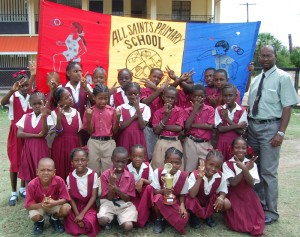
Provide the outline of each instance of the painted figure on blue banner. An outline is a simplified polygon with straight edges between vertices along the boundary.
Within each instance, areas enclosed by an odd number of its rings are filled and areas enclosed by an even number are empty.
[[[70,26],[69,31],[70,29],[70,33],[67,37],[65,41],[56,41],[57,46],[63,46],[67,47],[67,49],[61,53],[60,53],[53,55],[53,70],[59,72],[63,63],[66,63],[72,61],[77,62],[81,62],[81,56],[87,52],[86,41],[84,38],[84,34],[82,25],[81,24],[77,22],[73,22]]]
[[[215,68],[218,69],[224,69],[228,73],[229,77],[231,80],[235,80],[239,65],[233,58],[227,55],[227,53],[230,48],[230,46],[228,42],[224,40],[220,40],[215,44],[215,48],[213,50],[209,50],[204,52],[197,57],[197,60],[200,61],[208,57],[214,57],[215,64]],[[243,50],[236,46],[235,46],[233,50],[238,54],[243,53]]]

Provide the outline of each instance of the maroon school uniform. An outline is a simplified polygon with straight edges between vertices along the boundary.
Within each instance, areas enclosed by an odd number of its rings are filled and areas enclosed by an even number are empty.
[[[207,195],[205,194],[204,189],[204,182],[202,179],[200,186],[197,196],[194,198],[192,198],[188,195],[186,195],[186,209],[189,210],[199,218],[204,219],[205,219],[213,215],[214,211],[214,207],[213,205],[217,199],[217,195],[216,191],[220,185],[221,184],[222,174],[221,172],[218,172],[221,177],[215,179],[215,181],[213,184],[209,194]],[[193,173],[195,177],[198,177],[198,172],[196,169]]]
[[[77,112],[76,114],[72,119],[72,121],[70,125],[68,123],[65,116],[62,117],[62,123],[63,131],[57,136],[55,138],[53,142],[51,155],[52,153],[52,159],[54,160],[56,168],[56,174],[65,180],[70,172],[73,170],[71,163],[70,156],[71,150],[80,146],[79,141],[78,133],[79,127],[79,120]],[[57,110],[54,111],[57,113]]]
[[[122,175],[120,181],[117,177],[116,181],[116,185],[120,190],[122,193],[126,194],[131,197],[131,199],[135,197],[135,181],[133,176],[130,172],[125,169]],[[109,189],[109,179],[110,175],[114,172],[114,167],[103,172],[100,177],[101,183],[101,188],[102,190],[101,195],[101,199],[103,199],[107,198],[107,196]],[[119,198],[117,196],[113,198]]]
[[[64,225],[66,233],[73,236],[77,236],[82,234],[87,235],[91,237],[95,237],[100,231],[100,227],[97,220],[97,215],[96,202],[90,209],[86,212],[83,218],[84,228],[80,228],[79,225],[74,222],[76,216],[73,209],[65,219],[64,221]],[[91,198],[93,190],[93,186],[95,173],[94,171],[88,175],[87,180],[87,196],[83,197],[80,193],[77,184],[77,179],[73,176],[72,171],[69,175],[69,180],[70,186],[69,193],[71,197],[74,201],[77,207],[79,214],[83,210]]]
[[[22,180],[30,181],[36,177],[36,172],[38,165],[38,163],[40,159],[45,157],[49,157],[49,151],[46,139],[44,137],[42,138],[28,138],[24,139],[24,145],[22,150],[20,171],[19,175]],[[32,113],[28,114],[26,114],[23,131],[24,133],[39,134],[42,130],[42,117],[39,121],[36,127],[34,128],[33,129],[31,121],[32,117]]]
[[[217,149],[222,152],[224,160],[224,162],[231,158],[230,154],[227,153],[229,145],[230,147],[232,142],[235,138],[236,138],[240,136],[240,134],[239,134],[233,130],[223,133],[219,132],[218,134]],[[233,121],[236,125],[239,121],[239,120],[245,111],[245,108],[241,106],[241,110],[236,110],[234,114]],[[218,106],[217,109],[218,112],[221,117],[221,114],[222,106]],[[228,126],[227,122],[223,120],[223,123],[219,126]]]
[[[215,98],[216,102],[217,102],[217,106],[224,104],[223,98],[220,102],[219,100],[219,97],[223,95],[220,94],[222,94],[222,90],[219,90],[213,87],[206,87],[206,100],[203,102],[206,104],[214,107],[215,108],[217,107],[212,105],[209,102],[208,97],[211,96],[214,98]],[[237,97],[235,101],[237,104],[241,105],[240,94],[239,90],[237,88]]]
[[[154,112],[163,107],[163,103],[161,97],[159,96],[153,100],[148,106],[150,107],[151,113],[151,117],[149,121],[150,124],[152,124]],[[141,88],[141,93],[140,100],[143,104],[142,100],[150,96],[153,92],[150,88]]]
[[[240,232],[247,232],[254,236],[262,235],[265,227],[265,218],[264,211],[261,205],[259,198],[255,192],[252,186],[248,185],[244,176],[237,186],[228,186],[228,192],[227,197],[231,203],[231,209],[224,213],[226,223],[229,228],[235,231]],[[227,161],[226,163],[229,168],[236,174],[232,161]]]
[[[16,126],[16,124],[21,118],[25,113],[29,113],[32,112],[32,109],[27,107],[27,109],[25,112],[23,109],[19,98],[15,96],[15,92],[13,95],[13,120],[11,120],[10,130],[9,131],[7,143],[7,151],[8,157],[10,161],[10,172],[18,172],[20,167],[21,161],[21,155],[24,142],[24,139],[20,138],[17,138],[17,133],[18,129]]]
[[[44,188],[40,181],[40,178],[38,177],[35,178],[28,183],[26,190],[26,196],[24,204],[24,207],[27,208],[34,204],[40,203],[44,200],[45,196],[50,197],[54,200],[65,199],[68,203],[70,200],[69,194],[65,183],[65,181],[61,178],[57,176],[54,176],[50,182],[50,183],[47,189]]]
[[[189,218],[188,217],[182,218],[179,214],[179,210],[180,206],[179,197],[182,190],[186,181],[188,174],[188,173],[181,171],[180,175],[174,187],[173,188],[172,192],[176,197],[176,203],[172,205],[167,205],[163,204],[163,202],[164,198],[162,194],[158,194],[154,195],[153,200],[154,204],[155,203],[159,210],[161,214],[179,233],[184,234],[185,234],[185,229],[184,229],[187,223]],[[164,185],[161,179],[162,175],[163,168],[158,168],[158,179],[160,183],[161,189],[163,189]]]
[[[139,144],[142,144],[145,148],[146,150],[146,141],[143,130],[140,127],[137,119],[135,119],[131,124],[121,131],[120,130],[118,135],[117,142],[117,146],[121,146],[127,149],[128,153],[133,145]],[[121,113],[123,118],[123,123],[131,118],[129,110],[122,107],[121,109]],[[148,160],[147,151],[144,159]],[[143,113],[144,109],[144,108],[140,109]]]
[[[183,109],[190,107],[191,107],[190,95],[185,93],[183,89],[179,89],[181,90],[178,90],[178,99],[176,105],[177,106]]]
[[[112,94],[114,101],[114,107],[116,108],[121,105],[125,103],[124,98],[123,100],[122,92],[121,91],[113,93],[113,96]]]
[[[135,206],[138,212],[138,218],[136,224],[139,227],[144,227],[150,215],[152,206],[153,204],[153,189],[151,185],[144,185],[141,192],[135,191],[136,196],[131,200],[132,202]],[[141,178],[148,180],[149,178],[149,163],[147,162],[143,162],[147,167],[148,168],[144,168],[142,174]],[[126,165],[126,170],[128,170],[127,166]]]

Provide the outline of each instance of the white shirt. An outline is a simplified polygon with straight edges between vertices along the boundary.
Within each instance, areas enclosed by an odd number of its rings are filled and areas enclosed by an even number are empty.
[[[203,177],[204,185],[204,193],[207,195],[209,195],[210,192],[213,184],[214,184],[216,178],[220,178],[221,176],[218,174],[220,173],[217,173],[213,175],[210,181],[209,182],[206,176]],[[216,191],[216,193],[223,192],[226,194],[228,193],[228,190],[226,180],[223,174],[221,180],[221,181],[219,186]],[[196,182],[196,178],[193,172],[192,172],[189,177],[188,181],[189,185],[188,188],[189,190],[193,187]]]
[[[226,162],[223,163],[223,175],[225,176],[228,185],[230,184],[228,180],[229,178],[234,177],[242,172],[242,170],[238,167],[237,166],[235,162],[234,163],[235,159],[233,158],[232,158],[228,161],[233,162],[234,162],[233,164],[235,172],[231,170],[228,166]],[[252,169],[248,171],[254,180],[254,184],[256,184],[260,182],[259,174],[258,173],[257,166],[254,162],[254,165]],[[245,158],[244,159],[242,163],[245,164],[245,163],[250,161],[249,159]]]
[[[82,121],[80,117],[80,115],[77,111],[76,109],[70,107],[71,111],[72,112],[64,112],[64,114],[66,118],[68,124],[71,125],[73,118],[74,117],[77,115],[78,116],[79,126],[78,133],[82,128]],[[53,121],[53,125],[56,126],[57,122],[57,115],[55,111],[53,111],[55,110],[51,111],[51,116]]]
[[[136,170],[133,166],[132,163],[128,164],[127,167],[129,171],[129,172],[133,174],[135,180],[135,184],[141,179],[143,171],[148,167],[144,162],[143,162],[140,168],[139,172],[138,174]],[[150,164],[149,167],[149,173],[148,180],[151,181],[152,181],[153,177],[153,170]]]
[[[243,109],[235,102],[236,106],[235,107],[231,112],[228,110],[228,116],[230,120],[233,120],[235,112]],[[215,114],[215,124],[216,128],[219,124],[223,123],[223,121],[219,113],[217,108],[216,107]],[[245,110],[237,123],[246,122],[248,125],[247,114],[246,110]],[[225,109],[226,109],[226,105],[222,105],[222,108]]]
[[[76,86],[76,88],[73,87],[69,81],[65,86],[65,87],[69,87],[71,89],[75,104],[76,102],[77,104],[79,100],[80,86],[80,81]],[[88,90],[93,91],[92,87],[88,84],[87,85]]]
[[[127,96],[125,95],[125,91],[120,87],[118,87],[115,93],[121,93],[124,101],[124,103],[127,103],[125,104],[129,103]],[[110,104],[112,107],[116,107],[114,105],[114,98],[112,94],[110,97]]]
[[[154,189],[161,189],[161,188],[158,175],[158,169],[156,169],[153,173],[153,177],[152,182],[151,184]],[[188,189],[189,185],[188,180],[188,176],[185,181],[184,185],[180,193],[181,195],[188,193]],[[173,189],[176,184],[180,176],[181,172],[179,169],[174,175],[173,184]],[[162,171],[162,175],[167,173],[165,169]]]
[[[13,107],[14,96],[15,94],[15,97],[19,98],[22,108],[24,112],[25,113],[28,108],[32,108],[31,107],[29,103],[29,101],[30,95],[28,94],[27,93],[26,98],[23,98],[25,97],[21,95],[19,91],[17,91],[10,97],[9,102],[8,108],[9,108],[8,114],[8,118],[9,120],[13,120],[14,118],[14,105]]]
[[[141,103],[139,103],[140,110],[141,109],[143,109],[142,116],[144,121],[148,122],[151,116],[151,111],[149,106],[145,104]],[[117,107],[117,109],[121,110],[123,108],[129,110],[130,116],[133,117],[135,115],[136,111],[135,107],[128,104],[123,104]],[[121,113],[120,122],[124,121],[123,120],[123,116]]]
[[[89,168],[87,168],[88,170],[86,174],[81,177],[76,174],[76,170],[73,171],[72,174],[76,179],[77,186],[80,193],[83,197],[86,197],[87,195],[88,177],[88,175],[92,173],[92,170]],[[94,176],[93,189],[99,187],[98,176],[96,172],[95,171]],[[69,175],[66,180],[68,190],[69,188],[70,190],[70,186]]]
[[[36,114],[33,112],[29,113],[32,115],[31,118],[31,124],[33,128],[35,128],[39,122],[41,118],[42,114],[39,114],[37,117]],[[24,129],[25,124],[25,120],[26,114],[24,114],[21,119],[17,122],[16,126],[19,128],[19,127]],[[53,126],[53,121],[51,117],[52,116],[47,116],[47,125],[49,126]]]

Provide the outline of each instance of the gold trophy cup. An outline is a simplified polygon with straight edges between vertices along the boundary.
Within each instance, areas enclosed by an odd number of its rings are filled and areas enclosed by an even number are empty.
[[[166,163],[164,166],[164,171],[165,169],[166,173],[165,175],[161,177],[161,179],[164,184],[165,189],[167,189],[172,190],[173,186],[173,182],[174,176],[170,174],[170,172],[172,169],[172,164],[170,163]],[[164,195],[164,198],[163,203],[166,205],[172,205],[176,203],[175,196],[175,195],[171,193],[170,195]]]

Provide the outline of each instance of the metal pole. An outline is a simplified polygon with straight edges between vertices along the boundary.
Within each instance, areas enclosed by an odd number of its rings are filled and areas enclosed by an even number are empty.
[[[247,22],[249,22],[249,5],[257,5],[255,4],[249,4],[248,2],[244,4],[239,4],[242,5],[246,5],[247,15]]]

